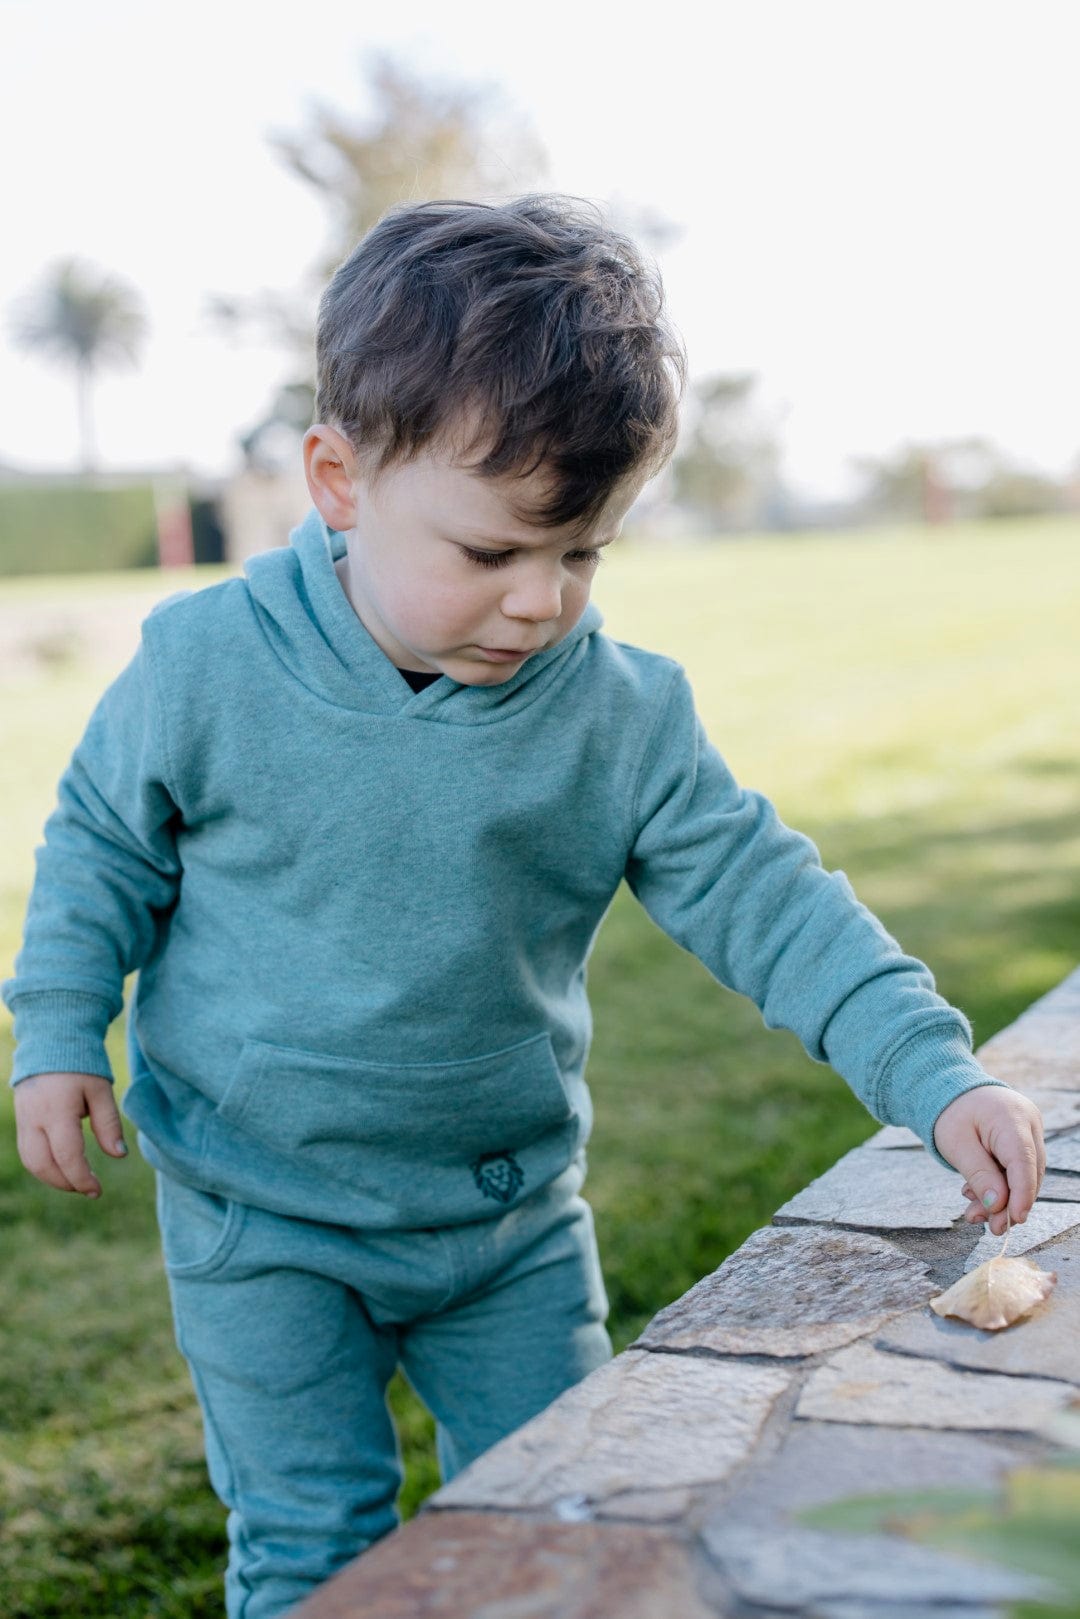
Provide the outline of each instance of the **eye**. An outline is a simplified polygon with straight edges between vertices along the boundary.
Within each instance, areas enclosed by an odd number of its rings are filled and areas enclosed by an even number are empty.
[[[497,568],[507,565],[514,554],[513,549],[500,552],[473,549],[465,546],[461,546],[462,553],[475,565],[485,568]],[[592,569],[602,561],[602,551],[598,549],[587,549],[567,553],[566,560]]]
[[[511,551],[497,552],[477,550],[463,546],[461,548],[465,556],[478,566],[486,568],[496,568],[506,565],[514,553]]]

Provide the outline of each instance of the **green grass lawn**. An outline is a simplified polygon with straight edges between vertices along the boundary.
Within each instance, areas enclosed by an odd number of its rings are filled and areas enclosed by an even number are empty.
[[[610,634],[674,655],[688,667],[708,731],[742,781],[769,793],[785,820],[809,833],[907,949],[931,963],[941,992],[966,1010],[982,1042],[1073,968],[1080,957],[1080,733],[1075,720],[1080,671],[1080,531],[1075,521],[1051,519],[941,530],[739,540],[708,546],[618,546],[606,557],[594,590]],[[4,1549],[0,1610],[8,1618],[220,1619],[225,1517],[206,1481],[198,1412],[173,1336],[154,1223],[152,1173],[136,1154],[119,1164],[88,1148],[106,1195],[96,1204],[40,1186],[18,1163],[7,1089],[0,1093],[0,1508]],[[586,1191],[595,1208],[616,1352],[627,1346],[654,1313],[715,1267],[795,1191],[877,1127],[835,1073],[810,1061],[792,1035],[765,1031],[756,1007],[725,991],[651,923],[624,888],[617,897],[589,966],[596,1030],[589,1072],[596,1107]],[[49,656],[38,672],[17,671],[0,690],[5,839],[0,850],[0,975],[10,973],[42,825],[60,772],[102,687],[125,659],[82,643],[84,657]],[[438,1483],[430,1418],[399,1374],[390,1388],[407,1470],[399,1507],[406,1518]],[[59,592],[104,602],[153,582],[145,572],[108,579],[14,580],[0,588],[0,604],[33,611]],[[110,1031],[112,1061],[125,1074],[120,1023]],[[7,1019],[0,1027],[5,1075],[11,1036]],[[161,596],[184,583],[168,575]]]

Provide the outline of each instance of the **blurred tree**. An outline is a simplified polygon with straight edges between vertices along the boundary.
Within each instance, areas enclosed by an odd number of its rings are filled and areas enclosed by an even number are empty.
[[[524,190],[547,169],[547,160],[541,146],[519,120],[501,115],[493,89],[425,82],[384,51],[370,54],[368,79],[375,110],[369,122],[358,126],[329,107],[315,107],[312,129],[300,135],[276,135],[270,139],[293,173],[321,193],[331,215],[333,233],[330,250],[314,271],[320,286],[387,209],[400,202],[456,198],[491,200]]]
[[[306,132],[271,136],[271,143],[295,176],[317,190],[330,216],[330,239],[296,296],[265,292],[254,298],[217,296],[207,302],[210,318],[234,334],[250,323],[268,329],[272,340],[296,353],[296,372],[270,403],[265,414],[239,441],[247,464],[271,470],[295,450],[295,436],[310,425],[314,386],[313,316],[318,294],[361,236],[392,206],[405,201],[462,198],[490,201],[533,189],[548,167],[542,147],[518,117],[504,112],[491,88],[428,83],[386,53],[369,53],[367,75],[373,110],[367,119],[355,120],[327,106],[316,105]]]
[[[955,518],[982,518],[1031,515],[1065,509],[1066,489],[1052,478],[1020,468],[992,441],[980,435],[922,444],[907,442],[889,456],[851,458],[851,464],[865,484],[858,501],[864,514],[933,523]]]
[[[766,421],[753,398],[758,381],[753,373],[723,373],[695,382],[689,389],[691,422],[682,435],[672,468],[672,490],[675,501],[709,527],[744,528],[768,518],[779,506],[779,447],[775,433],[776,423]]]
[[[1066,491],[1057,481],[1042,474],[1007,466],[1000,466],[978,493],[974,515],[987,518],[1038,515],[1067,509]]]
[[[942,522],[952,514],[951,489],[943,474],[940,446],[914,444],[907,442],[890,455],[879,458],[865,455],[849,458],[850,465],[863,484],[856,503],[866,515],[909,521]]]
[[[70,257],[53,263],[39,287],[12,307],[9,333],[15,345],[75,369],[82,466],[84,472],[92,472],[96,466],[91,391],[94,370],[121,361],[136,363],[148,328],[144,305],[132,285]]]
[[[313,421],[315,390],[313,379],[284,383],[278,388],[265,413],[253,427],[239,436],[238,441],[247,466],[257,471],[273,472],[295,456],[297,444]]]

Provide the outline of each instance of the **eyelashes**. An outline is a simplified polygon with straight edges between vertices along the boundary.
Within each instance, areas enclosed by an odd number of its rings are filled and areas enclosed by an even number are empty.
[[[461,549],[466,557],[476,565],[483,568],[499,568],[507,565],[514,554],[513,550],[498,552],[477,550],[462,545]],[[566,554],[569,560],[580,563],[590,568],[597,566],[603,560],[601,550],[583,550]]]

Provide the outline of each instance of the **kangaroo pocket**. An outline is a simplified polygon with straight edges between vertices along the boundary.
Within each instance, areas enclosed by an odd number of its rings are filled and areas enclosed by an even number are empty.
[[[270,1206],[269,1189],[283,1211],[350,1223],[413,1227],[490,1218],[524,1198],[564,1170],[585,1140],[582,1113],[573,1103],[546,1032],[491,1054],[454,1061],[388,1064],[349,1059],[248,1039],[243,1045],[237,1068],[216,1110],[217,1151],[227,1146],[221,1126],[239,1154],[256,1142],[263,1148],[273,1188],[264,1180],[262,1202]]]

